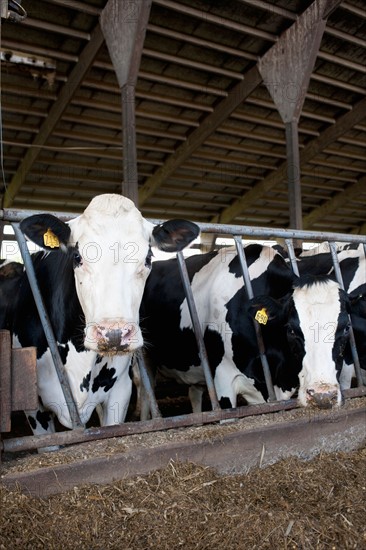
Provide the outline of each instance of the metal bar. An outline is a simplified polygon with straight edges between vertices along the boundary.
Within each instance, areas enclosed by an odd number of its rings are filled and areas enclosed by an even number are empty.
[[[275,228],[240,225],[236,225],[213,223],[202,223],[196,222],[202,232],[211,233],[217,233],[218,235],[229,234],[239,235],[250,238],[254,237],[270,239],[273,238],[281,238],[300,239],[306,241],[338,241],[350,243],[357,243],[366,244],[366,236],[343,233],[336,233],[316,231]],[[0,219],[9,222],[18,222],[31,215],[42,213],[45,211],[33,210],[23,210],[6,208],[0,210]],[[65,222],[75,218],[78,214],[67,212],[58,212],[54,214]],[[160,219],[148,219],[152,224],[160,224],[166,220]]]
[[[183,254],[182,252],[177,252],[177,258],[178,264],[188,306],[196,339],[202,366],[206,381],[208,392],[210,397],[213,410],[220,410],[220,406],[218,400],[209,364],[207,352],[205,347],[203,335],[194,300],[188,273]]]
[[[285,401],[244,406],[239,408],[205,412],[151,420],[142,422],[133,422],[96,428],[91,428],[84,430],[80,429],[39,436],[29,436],[5,439],[0,444],[0,450],[7,452],[16,452],[54,445],[65,445],[96,440],[118,437],[190,426],[210,424],[217,422],[237,419],[256,415],[267,414],[294,409],[299,407],[296,399]],[[343,394],[345,398],[361,397],[366,395],[366,387],[345,390]]]
[[[291,264],[292,269],[295,274],[295,275],[299,277],[300,275],[297,263],[292,239],[285,239],[285,243],[287,248],[289,257]]]
[[[20,250],[27,274],[30,286],[32,291],[39,315],[52,357],[64,396],[70,415],[73,428],[83,426],[71,391],[67,377],[64,371],[64,367],[61,359],[59,353],[56,340],[53,331],[48,314],[45,307],[38,285],[34,270],[33,263],[27,245],[25,237],[19,227],[17,223],[12,223],[13,229],[19,245]]]
[[[16,438],[10,438],[3,441],[2,445],[4,452],[15,452],[34,449],[41,447],[53,445],[63,445],[102,439],[163,430],[225,421],[233,419],[262,414],[294,409],[298,407],[297,400],[294,399],[283,402],[269,403],[254,405],[250,405],[232,409],[223,409],[201,413],[195,413],[173,417],[164,418],[145,421],[133,422],[96,428],[81,429],[40,436],[28,436]]]
[[[152,418],[161,418],[162,416],[160,411],[156,400],[154,391],[145,361],[142,352],[135,355],[138,364],[141,382],[146,393],[150,408]]]
[[[258,347],[268,393],[268,401],[277,401],[273,385],[268,362],[265,352],[265,348],[260,327],[256,321],[254,321],[254,325]],[[248,299],[252,299],[254,297],[244,249],[242,245],[241,237],[235,235],[234,239],[238,255],[242,270],[245,287]]]
[[[363,386],[360,363],[355,340],[351,317],[349,314],[348,316],[350,323],[349,341],[351,349],[357,381],[359,387]],[[336,246],[334,242],[329,242],[329,245],[337,282],[344,291],[344,286],[343,279],[341,271],[337,254]]]

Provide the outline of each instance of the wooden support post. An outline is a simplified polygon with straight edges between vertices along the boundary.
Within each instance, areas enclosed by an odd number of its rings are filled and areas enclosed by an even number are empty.
[[[338,2],[331,2],[331,6],[328,0],[315,0],[290,28],[282,35],[278,41],[259,61],[258,68],[265,84],[274,102],[285,125],[286,133],[287,159],[288,166],[287,171],[289,195],[290,227],[294,229],[302,229],[302,217],[300,167],[300,160],[298,140],[298,124],[313,68],[326,24],[326,17]]]
[[[121,90],[122,102],[123,148],[123,169],[124,179],[121,189],[122,193],[134,201],[138,207],[138,180],[135,121],[135,88],[151,6],[152,0],[136,0],[132,2],[128,0],[109,0],[101,14],[100,23]]]
[[[300,169],[300,162],[298,136],[298,120],[293,120],[293,121],[285,123],[286,137],[287,166],[288,188],[289,209],[290,219],[290,228],[302,229],[302,201],[301,192]]]

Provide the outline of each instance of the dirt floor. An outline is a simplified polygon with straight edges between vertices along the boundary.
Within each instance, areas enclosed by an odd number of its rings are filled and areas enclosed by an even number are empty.
[[[237,550],[265,549],[340,550],[349,549],[366,550],[366,447],[349,452],[327,453],[323,450],[315,459],[304,461],[294,457],[240,475],[221,475],[212,469],[194,464],[171,461],[167,467],[147,475],[133,477],[108,485],[89,484],[43,499],[26,496],[19,491],[10,491],[0,485],[0,550],[27,549],[65,550],[77,548],[91,550],[112,548],[120,550],[168,549]],[[56,453],[32,454],[26,453],[16,457],[6,457],[2,465],[2,475],[28,471],[98,456],[107,456],[145,446],[150,449],[172,439],[210,439],[236,430],[265,425],[269,422],[300,418],[309,413],[303,410],[295,410],[280,414],[246,418],[233,425],[213,425],[117,438],[68,447]],[[347,401],[345,408],[364,406],[365,398]],[[340,448],[347,449],[347,440]]]
[[[293,457],[266,468],[253,470],[246,475],[220,476],[211,469],[191,464],[171,463],[163,470],[105,486],[87,485],[43,500],[29,497],[1,488],[0,549],[36,549],[65,550],[77,548],[90,550],[112,548],[121,550],[136,549],[216,549],[220,550],[283,549],[323,550],[366,549],[366,447],[349,453],[323,454],[305,463]]]

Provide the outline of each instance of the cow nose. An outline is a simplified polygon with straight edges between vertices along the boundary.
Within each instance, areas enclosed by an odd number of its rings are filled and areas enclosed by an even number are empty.
[[[328,409],[332,407],[337,404],[338,393],[337,390],[332,390],[320,392],[317,392],[313,389],[307,389],[307,393],[309,397],[309,403],[316,407],[321,408]]]
[[[117,352],[122,351],[127,349],[133,339],[134,331],[132,323],[121,327],[112,327],[98,326],[96,329],[96,338],[97,342],[98,350],[102,352]]]
[[[121,345],[122,333],[121,329],[114,329],[110,330],[105,333],[105,337],[111,347],[116,348],[120,346]]]

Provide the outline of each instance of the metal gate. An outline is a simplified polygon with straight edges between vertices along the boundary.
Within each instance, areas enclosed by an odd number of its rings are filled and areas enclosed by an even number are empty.
[[[2,442],[3,450],[7,452],[33,449],[53,445],[60,445],[105,438],[185,426],[210,423],[257,414],[294,408],[298,405],[294,399],[280,402],[276,400],[259,324],[255,323],[258,346],[269,397],[268,403],[221,410],[217,399],[200,324],[182,251],[177,254],[179,267],[198,347],[202,365],[212,406],[212,411],[166,418],[161,418],[152,387],[146,372],[142,354],[138,358],[141,376],[152,410],[152,420],[143,422],[129,422],[125,424],[85,429],[81,424],[76,405],[73,398],[58,350],[51,325],[39,291],[31,259],[24,236],[19,228],[19,223],[23,218],[36,212],[12,210],[2,210],[0,219],[12,224],[19,246],[40,317],[64,395],[74,422],[74,430],[41,436],[31,436],[9,439]],[[341,271],[338,260],[336,242],[362,244],[366,258],[366,236],[351,235],[335,233],[253,227],[236,225],[206,224],[198,224],[202,232],[233,237],[242,270],[244,282],[248,298],[253,298],[253,293],[245,253],[242,243],[242,239],[261,240],[284,240],[293,272],[298,275],[298,271],[294,249],[294,240],[323,243],[328,241],[336,277],[340,287],[344,288]],[[353,331],[351,327],[350,340],[358,387],[345,392],[346,396],[366,395],[366,388],[362,382],[360,366]],[[71,219],[73,215],[56,213],[64,221]],[[149,220],[154,223],[161,223],[161,220]]]

